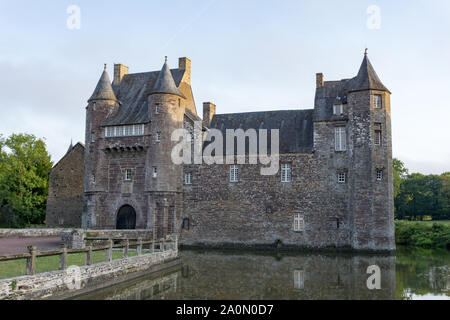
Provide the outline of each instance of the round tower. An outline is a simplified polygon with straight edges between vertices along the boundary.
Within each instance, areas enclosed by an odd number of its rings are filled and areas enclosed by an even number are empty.
[[[104,136],[102,125],[105,120],[111,115],[115,113],[119,107],[119,102],[116,97],[112,88],[110,79],[106,70],[106,63],[104,70],[92,95],[89,99],[86,109],[85,153],[84,180],[84,199],[82,224],[83,228],[95,228],[97,223],[95,214],[96,198],[101,192],[106,192],[107,182],[107,170],[100,170],[102,162],[104,164],[104,154],[101,150]]]
[[[369,60],[366,49],[363,61],[357,76],[350,80],[347,99],[349,108],[349,130],[350,134],[349,145],[351,161],[350,174],[350,208],[353,222],[352,231],[352,245],[355,249],[370,250],[395,250],[392,156],[391,120],[390,103],[390,91],[382,84]]]
[[[177,165],[173,163],[171,156],[172,151],[177,142],[171,142],[171,136],[174,131],[183,127],[185,97],[180,92],[176,85],[168,65],[166,56],[166,60],[160,72],[153,88],[148,98],[148,106],[150,123],[151,145],[149,149],[147,173],[147,189],[150,193],[150,202],[149,206],[154,214],[153,225],[155,237],[159,238],[174,233],[177,229],[178,221],[181,214],[182,188],[182,165]]]

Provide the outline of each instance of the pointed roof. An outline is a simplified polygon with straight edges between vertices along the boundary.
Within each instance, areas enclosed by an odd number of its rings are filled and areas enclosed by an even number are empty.
[[[73,141],[71,138],[71,142],[69,147],[67,151],[68,154],[73,148]]]
[[[368,57],[367,48],[364,55],[364,58],[357,76],[350,80],[350,84],[348,92],[368,90],[377,90],[390,92],[382,83],[375,71]]]
[[[158,94],[162,93],[169,94],[174,94],[184,98],[184,97],[179,90],[176,85],[169,67],[167,61],[167,56],[166,56],[164,65],[163,65],[162,69],[159,74],[154,86],[151,92],[151,94]]]
[[[92,100],[113,100],[117,101],[116,97],[113,90],[110,79],[106,70],[106,65],[105,63],[105,68],[95,89],[94,92],[88,101],[89,102]]]

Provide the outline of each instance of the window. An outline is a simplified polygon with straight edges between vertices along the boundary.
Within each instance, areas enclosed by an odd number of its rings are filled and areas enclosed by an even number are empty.
[[[153,167],[153,178],[157,178],[158,174],[158,172],[157,167]]]
[[[156,140],[157,142],[161,142],[161,132],[157,132],[156,135]]]
[[[342,115],[344,113],[344,109],[343,104],[338,104],[340,105],[334,105],[333,108],[333,114],[336,115]]]
[[[377,145],[381,145],[382,137],[382,127],[381,123],[375,123],[374,126],[374,144]]]
[[[338,230],[340,226],[340,219],[338,218],[336,218],[336,226]]]
[[[377,170],[376,177],[377,177],[377,181],[382,181],[383,179],[383,170]]]
[[[159,114],[160,112],[160,105],[156,104],[158,105],[155,105],[155,114]]]
[[[188,218],[184,218],[183,220],[182,227],[184,230],[189,230],[189,220]]]
[[[335,127],[335,150],[338,151],[346,151],[346,128],[344,127]]]
[[[114,137],[136,136],[140,136],[144,134],[144,124],[140,124],[136,125],[116,126],[114,126],[105,128],[105,137],[109,138]]]
[[[94,102],[93,105],[93,110],[96,111],[96,102]]]
[[[192,173],[185,173],[185,184],[187,185],[191,185],[192,183]]]
[[[94,143],[96,138],[96,137],[95,133],[92,133],[91,136],[91,142]]]
[[[339,173],[338,174],[338,182],[341,183],[346,183],[346,174],[345,172],[341,172]]]
[[[382,96],[380,95],[374,95],[374,107],[380,109],[378,108],[382,108]]]
[[[300,214],[296,214],[294,217],[294,231],[297,232],[303,232],[304,230],[304,217]]]
[[[131,181],[132,179],[132,170],[130,169],[126,169],[125,172],[125,180],[127,181]]]
[[[304,271],[302,270],[294,270],[294,289],[303,289],[304,287]]]
[[[284,183],[291,182],[291,164],[282,164],[281,167],[281,182],[286,182]]]
[[[239,180],[239,169],[237,165],[231,165],[230,168],[230,182],[238,182]]]

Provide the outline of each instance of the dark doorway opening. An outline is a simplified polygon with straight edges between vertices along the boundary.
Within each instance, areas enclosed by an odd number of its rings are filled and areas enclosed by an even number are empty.
[[[122,207],[121,207],[118,213],[117,218],[117,222],[116,229],[121,230],[129,230],[136,229],[136,213],[132,206],[126,205]]]

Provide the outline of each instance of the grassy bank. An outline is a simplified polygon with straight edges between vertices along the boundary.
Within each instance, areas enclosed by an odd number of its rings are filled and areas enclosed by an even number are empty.
[[[9,278],[26,275],[26,259],[19,259],[21,260],[4,261],[0,261],[0,279]],[[59,256],[50,256],[48,257],[41,257],[36,259],[36,274],[58,270],[59,264]],[[75,254],[69,254],[68,257],[67,266],[84,266],[86,254],[84,253],[77,253]],[[92,256],[92,263],[95,264],[103,262],[106,260],[106,251],[95,251]],[[123,250],[113,250],[113,260],[120,259],[123,257]],[[135,250],[130,250],[129,253],[130,257],[138,255]]]
[[[397,220],[395,223],[396,243],[399,245],[403,245],[415,247],[430,248],[446,248],[450,249],[450,221],[433,221],[420,222],[422,221],[414,222],[401,220]]]

